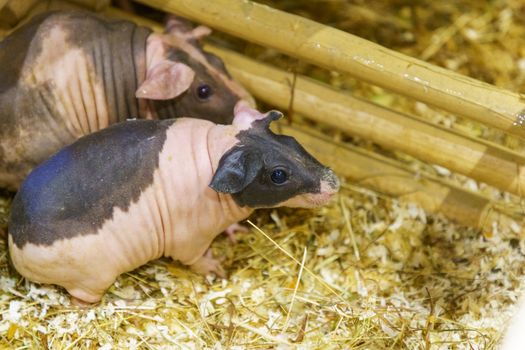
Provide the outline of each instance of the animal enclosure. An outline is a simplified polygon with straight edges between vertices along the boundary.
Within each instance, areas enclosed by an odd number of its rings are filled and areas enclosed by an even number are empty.
[[[26,282],[10,268],[4,244],[1,249],[1,344],[7,348],[187,348],[242,349],[246,348],[355,349],[495,349],[521,291],[525,246],[523,239],[524,209],[521,197],[525,187],[525,152],[524,134],[525,106],[521,95],[525,80],[525,5],[520,1],[461,1],[445,4],[429,1],[327,1],[321,2],[285,1],[167,0],[113,1],[0,1],[0,30],[3,36],[35,14],[48,10],[79,8],[114,18],[124,18],[162,32],[164,13],[174,13],[216,30],[204,47],[222,58],[233,77],[255,96],[261,111],[276,108],[286,113],[277,130],[294,137],[344,180],[341,192],[331,205],[317,210],[259,210],[249,220],[250,233],[239,234],[237,245],[220,236],[212,246],[215,255],[223,257],[228,279],[202,277],[167,259],[161,259],[120,277],[98,306],[84,311],[74,308],[63,289]],[[11,197],[7,192],[0,201],[0,225],[6,227]]]

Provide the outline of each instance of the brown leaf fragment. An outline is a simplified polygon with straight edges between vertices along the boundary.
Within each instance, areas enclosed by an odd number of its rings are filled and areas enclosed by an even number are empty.
[[[301,325],[301,326],[298,331],[297,336],[294,340],[291,340],[295,343],[297,343],[302,342],[305,336],[305,332],[308,321],[308,314],[306,314],[303,319]]]

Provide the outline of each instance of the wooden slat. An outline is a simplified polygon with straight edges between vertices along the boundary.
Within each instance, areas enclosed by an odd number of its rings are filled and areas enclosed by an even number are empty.
[[[89,9],[96,11],[100,11],[104,9],[109,7],[111,3],[111,0],[68,0],[69,2],[77,4],[86,8]]]

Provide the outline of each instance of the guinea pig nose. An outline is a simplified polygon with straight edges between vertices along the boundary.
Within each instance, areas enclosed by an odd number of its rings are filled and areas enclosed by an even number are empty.
[[[330,169],[326,169],[323,175],[321,180],[329,185],[330,189],[335,193],[339,190],[340,184],[340,182],[338,178],[334,172]]]

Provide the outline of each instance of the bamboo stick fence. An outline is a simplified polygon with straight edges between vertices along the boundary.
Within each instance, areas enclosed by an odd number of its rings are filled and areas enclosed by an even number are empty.
[[[431,161],[477,178],[483,177],[506,188],[512,188],[518,192],[523,179],[518,181],[516,164],[524,164],[522,156],[503,147],[444,129],[421,120],[352,97],[304,77],[298,77],[294,89],[294,110],[312,119],[349,133],[370,139],[388,148],[398,149],[428,160],[428,153],[437,153]],[[416,202],[429,212],[440,212],[456,222],[475,227],[486,227],[499,215],[519,216],[516,210],[495,203],[486,197],[460,188],[442,179],[424,174],[417,180],[418,175],[399,163],[365,150],[336,143],[319,134],[294,125],[293,127],[281,126],[284,132],[297,138],[318,158],[331,166],[341,175],[375,191],[404,200]],[[289,81],[293,78],[291,74],[255,61],[226,49],[207,44],[206,49],[218,55],[225,60],[232,75],[257,97],[266,102],[283,109],[287,109],[291,96]],[[149,27],[160,33],[163,29],[161,25],[138,16],[134,16],[109,7],[104,13],[110,16],[124,18]],[[507,169],[507,173],[496,180],[490,180],[494,167]],[[412,138],[406,135],[415,134],[419,142],[414,146],[406,141]],[[384,130],[390,130],[394,135],[384,135]],[[437,143],[440,152],[434,152]]]

